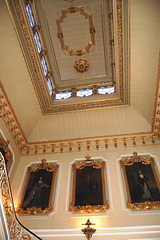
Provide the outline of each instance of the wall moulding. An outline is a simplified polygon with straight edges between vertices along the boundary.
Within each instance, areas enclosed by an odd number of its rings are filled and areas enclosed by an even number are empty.
[[[142,146],[147,146],[160,144],[160,133],[159,120],[158,122],[155,117],[156,122],[155,126],[158,126],[155,132],[142,133],[138,134],[136,133],[131,135],[115,136],[99,136],[91,138],[69,139],[68,140],[41,142],[29,143],[26,139],[22,129],[12,108],[8,98],[2,85],[0,82],[0,116],[3,122],[10,133],[13,141],[15,144],[21,155],[36,155],[51,154],[77,152],[88,151],[92,151],[112,149],[129,148],[135,146],[135,147]],[[159,106],[156,111],[159,116]]]
[[[90,151],[94,151],[112,149],[131,148],[129,147],[147,146],[160,144],[160,133],[159,120],[158,122],[155,117],[156,122],[155,126],[158,126],[155,132],[142,133],[138,134],[137,133],[129,135],[103,136],[92,137],[75,139],[71,139],[59,141],[54,141],[29,143],[26,138],[14,112],[12,108],[8,98],[3,87],[2,83],[0,83],[0,116],[3,122],[10,133],[13,141],[15,143],[18,150],[21,155],[29,156],[30,155],[36,155],[64,153],[77,152]],[[156,111],[159,116],[159,106]]]

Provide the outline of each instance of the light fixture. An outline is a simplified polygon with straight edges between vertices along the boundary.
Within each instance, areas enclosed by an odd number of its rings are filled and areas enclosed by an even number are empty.
[[[88,240],[90,240],[92,238],[92,234],[95,233],[96,229],[90,227],[90,225],[95,225],[95,223],[91,223],[89,219],[88,219],[86,223],[82,223],[82,225],[87,225],[87,227],[80,230],[85,234],[85,235],[87,239]]]

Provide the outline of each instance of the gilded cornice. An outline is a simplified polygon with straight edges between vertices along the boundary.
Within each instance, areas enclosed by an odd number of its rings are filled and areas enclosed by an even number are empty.
[[[48,94],[48,89],[45,77],[43,73],[43,70],[41,65],[40,58],[37,51],[36,47],[36,43],[34,41],[33,33],[29,25],[29,21],[26,15],[25,6],[23,1],[17,0],[13,0],[12,3],[15,10],[16,15],[18,20],[21,32],[25,41],[25,44],[27,49],[27,53],[29,57],[29,61],[32,66],[31,69],[32,67],[31,72],[33,69],[34,74],[34,78],[35,82],[33,81],[34,86],[38,85],[38,89],[37,92],[40,92],[40,97],[38,93],[38,95],[40,99],[42,98],[43,103],[42,108],[48,109],[51,103],[51,99],[49,95]],[[19,34],[17,30],[17,35],[20,35],[20,32]],[[44,104],[44,108],[43,106]]]
[[[111,150],[128,148],[142,146],[148,146],[160,144],[160,124],[159,120],[160,106],[160,93],[158,88],[158,94],[157,103],[155,103],[156,107],[155,127],[153,132],[118,135],[106,136],[99,136],[93,137],[72,139],[52,141],[42,142],[27,142],[22,129],[20,125],[14,112],[1,83],[0,86],[0,116],[2,120],[9,132],[21,155],[34,155],[53,154],[90,151],[106,150],[110,149]]]
[[[51,114],[53,113],[70,111],[81,110],[88,108],[93,108],[109,106],[126,104],[125,92],[124,83],[125,85],[124,50],[123,21],[123,17],[122,0],[117,0],[115,9],[113,14],[116,20],[115,22],[117,31],[115,39],[111,39],[110,42],[111,52],[114,45],[116,45],[116,54],[115,59],[117,59],[117,64],[114,62],[111,63],[112,67],[112,74],[114,76],[113,69],[116,69],[117,80],[111,80],[117,82],[116,85],[117,95],[111,98],[106,95],[100,100],[97,95],[92,97],[94,98],[86,99],[85,103],[84,100],[78,100],[77,103],[70,101],[62,102],[62,103],[54,101],[49,94],[48,88],[41,64],[40,59],[33,36],[33,32],[30,26],[29,22],[25,8],[24,2],[20,0],[11,0],[19,23],[19,28],[23,36],[28,54],[30,61],[29,66],[31,63],[32,67],[31,72],[34,71],[33,81],[37,94],[41,107],[43,114]],[[44,40],[42,34],[43,44],[43,52],[45,51],[46,56],[49,67],[49,72],[52,77],[54,84],[55,83],[48,56],[47,51]],[[38,17],[37,12],[36,13],[37,19],[36,26],[41,32],[41,28]],[[36,12],[35,2],[33,0],[34,8]],[[111,58],[111,61],[113,61],[113,52]],[[58,89],[56,86],[55,93]],[[109,17],[112,18],[112,15]]]
[[[108,136],[100,136],[84,138],[63,140],[55,141],[29,143],[26,138],[16,116],[3,87],[2,83],[0,83],[0,116],[2,120],[9,132],[13,141],[18,149],[21,155],[33,155],[54,154],[76,152],[92,151],[105,150],[112,149],[110,150],[142,146],[149,146],[153,145],[160,144],[160,60],[159,60],[157,80],[157,86],[155,100],[155,106],[153,118],[152,131],[147,133],[146,132],[142,133],[129,134]],[[33,43],[30,38],[30,34],[23,15],[22,11],[22,7],[19,0],[14,0],[14,5],[16,9],[20,24],[22,28],[23,33],[26,39],[26,44],[31,55],[31,61],[34,67],[35,72],[37,76],[38,82],[44,91],[43,82],[40,76],[39,66],[36,60],[37,55],[33,49]],[[83,103],[79,104],[79,107],[99,106],[103,106],[103,101],[93,102]],[[70,107],[73,109],[77,107],[77,103],[72,105],[65,105],[57,107],[57,110],[62,109],[60,108],[66,109]],[[115,103],[115,100],[104,100],[105,104],[111,104]],[[117,103],[123,100],[116,99]],[[46,102],[46,106],[50,103]],[[120,59],[122,60],[122,56]],[[55,108],[56,111],[56,105]]]

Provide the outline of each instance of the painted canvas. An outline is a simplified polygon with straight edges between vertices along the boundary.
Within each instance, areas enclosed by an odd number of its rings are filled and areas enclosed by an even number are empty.
[[[35,214],[40,213],[44,213],[51,212],[52,210],[52,199],[54,187],[55,178],[58,167],[58,165],[50,164],[46,163],[46,162],[45,158],[44,160],[43,158],[42,163],[34,165],[33,166],[28,168],[28,171],[27,178],[26,182],[19,209],[16,211],[19,213]]]
[[[103,212],[109,209],[109,207],[108,203],[106,199],[106,186],[104,176],[104,171],[105,163],[102,161],[93,161],[89,155],[87,155],[85,160],[72,165],[73,174],[72,193],[72,202],[71,202],[69,210],[74,213],[80,213]]]
[[[156,171],[155,167],[154,160],[152,157],[140,156],[137,155],[137,153],[133,153],[133,157],[127,158],[123,161],[121,159],[120,163],[123,170],[123,176],[125,181],[125,185],[127,194],[127,207],[135,209],[145,209],[160,208],[160,185],[158,177]]]

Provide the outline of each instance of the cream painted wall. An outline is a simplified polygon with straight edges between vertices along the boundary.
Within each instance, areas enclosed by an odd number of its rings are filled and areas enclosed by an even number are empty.
[[[101,109],[86,111],[75,112],[48,116],[42,116],[35,127],[32,131],[27,140],[30,142],[48,141],[53,140],[85,138],[86,137],[104,136],[120,134],[129,134],[134,133],[147,132],[151,131],[151,126],[145,118],[137,112],[137,110],[132,107],[122,107],[118,108],[113,108]]]
[[[27,166],[29,166],[31,162],[40,162],[43,157],[48,161],[57,161],[60,165],[60,169],[58,179],[58,184],[56,200],[55,204],[56,208],[56,212],[48,217],[42,217],[33,216],[25,217],[19,216],[20,222],[33,231],[42,237],[42,239],[58,239],[60,240],[65,237],[76,240],[77,239],[85,239],[80,230],[82,228],[81,223],[81,219],[87,220],[88,216],[91,220],[96,219],[97,234],[94,235],[94,239],[129,239],[133,237],[136,239],[152,238],[156,238],[160,239],[160,210],[155,211],[147,211],[136,213],[132,213],[124,208],[124,203],[122,200],[123,196],[123,192],[121,184],[121,179],[119,173],[119,168],[118,159],[123,155],[131,155],[136,150],[138,154],[145,153],[149,153],[157,158],[158,169],[160,175],[160,156],[159,145],[155,146],[141,147],[124,149],[111,151],[112,150],[103,151],[89,152],[47,155],[39,156],[32,156],[22,157],[18,165],[16,173],[12,183],[15,204],[16,204],[22,192],[24,176]],[[88,153],[92,157],[102,157],[107,160],[109,173],[110,197],[111,210],[104,214],[100,215],[96,214],[95,215],[79,216],[74,217],[67,213],[66,205],[68,200],[67,198],[69,190],[69,186],[70,164],[76,159],[83,159]],[[43,236],[45,235],[50,235],[47,237]],[[60,236],[64,234],[65,236]]]
[[[160,20],[160,13],[159,15],[160,7],[160,0],[152,0],[130,0],[130,10],[131,14],[130,27],[131,27],[130,46],[131,47],[130,52],[131,67],[130,72],[130,90],[131,88],[130,97],[130,102],[131,106],[135,108],[148,122],[152,123],[152,114],[154,106],[153,100],[155,97],[156,85],[157,77],[158,69],[157,71],[158,64],[160,44],[160,34],[159,36],[160,28],[159,24]]]

